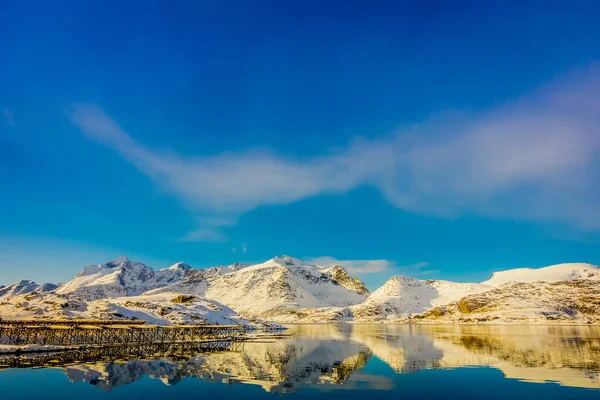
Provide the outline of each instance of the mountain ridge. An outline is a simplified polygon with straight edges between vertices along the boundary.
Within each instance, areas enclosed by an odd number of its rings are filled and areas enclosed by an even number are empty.
[[[573,321],[596,322],[597,307],[600,303],[600,292],[595,289],[600,281],[600,268],[591,264],[579,263],[559,264],[536,269],[522,268],[495,272],[489,279],[480,283],[460,283],[443,280],[421,280],[397,274],[371,293],[363,283],[339,265],[326,266],[312,265],[290,256],[279,256],[258,264],[236,264],[196,270],[182,261],[169,267],[156,270],[144,264],[121,257],[103,264],[86,265],[72,280],[59,285],[48,284],[38,285],[32,281],[22,281],[0,288],[0,315],[15,318],[61,317],[66,318],[139,318],[162,324],[219,322],[223,321],[248,324],[274,322],[326,322],[355,321],[359,322],[504,321],[528,320],[533,321]],[[544,293],[544,300],[528,302],[539,307],[522,312],[527,303],[527,296],[535,297],[536,293]],[[178,295],[192,296],[189,304],[173,304]],[[464,303],[483,303],[490,307],[471,307],[465,313]],[[581,305],[570,303],[569,294],[576,291]],[[521,298],[520,302],[510,301],[510,296]]]

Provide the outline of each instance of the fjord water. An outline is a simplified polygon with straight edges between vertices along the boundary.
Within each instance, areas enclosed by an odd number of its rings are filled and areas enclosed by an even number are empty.
[[[332,398],[340,395],[350,399],[380,398],[517,399],[600,398],[600,327],[587,326],[391,325],[294,325],[286,333],[291,336],[281,339],[266,339],[237,346],[231,351],[179,357],[91,363],[44,369],[10,369],[0,371],[0,391],[5,399],[149,399],[172,398],[269,398],[278,395],[289,397]]]

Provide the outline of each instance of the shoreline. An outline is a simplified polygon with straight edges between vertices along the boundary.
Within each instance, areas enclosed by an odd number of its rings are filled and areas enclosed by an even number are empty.
[[[575,322],[545,322],[541,323],[535,322],[446,322],[442,321],[430,322],[402,322],[380,321],[373,322],[361,321],[333,321],[329,322],[277,322],[283,325],[343,325],[395,325],[418,326],[443,325],[468,326],[476,325],[497,326],[583,326],[600,326],[600,322],[587,323]]]

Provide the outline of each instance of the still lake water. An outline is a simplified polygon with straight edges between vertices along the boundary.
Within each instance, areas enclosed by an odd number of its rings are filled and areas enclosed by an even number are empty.
[[[297,325],[289,327],[288,338],[243,344],[231,351],[202,354],[177,360],[169,358],[90,363],[56,368],[0,370],[0,399],[157,399],[270,398],[274,397],[324,399],[343,398],[438,399],[600,399],[600,327],[534,326],[449,326],[365,325]]]

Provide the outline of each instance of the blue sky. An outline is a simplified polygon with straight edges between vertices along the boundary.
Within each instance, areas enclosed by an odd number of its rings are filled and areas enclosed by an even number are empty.
[[[235,1],[171,2],[153,1],[105,2],[0,0],[0,189],[0,284],[23,278],[45,281],[66,281],[84,265],[126,255],[159,268],[181,259],[198,268],[237,261],[258,262],[283,254],[326,263],[340,260],[373,288],[394,274],[468,281],[484,281],[493,270],[577,261],[600,264],[600,116],[600,31],[598,2],[413,2],[365,2]]]

